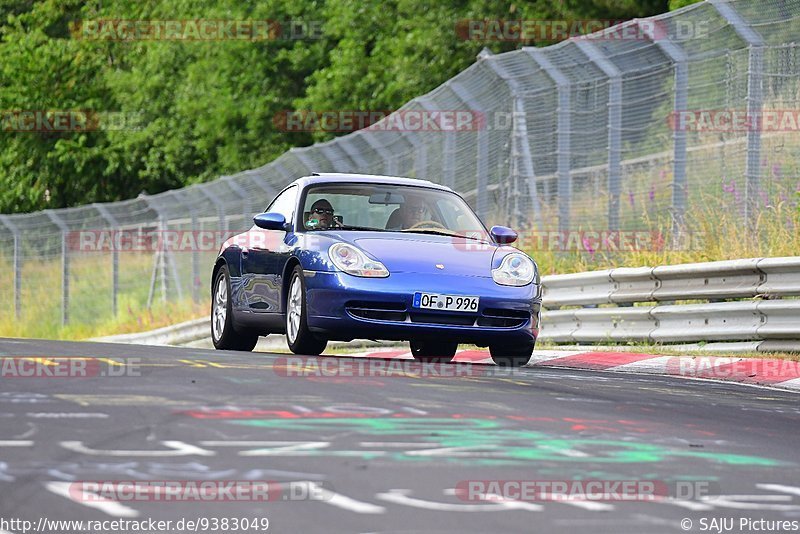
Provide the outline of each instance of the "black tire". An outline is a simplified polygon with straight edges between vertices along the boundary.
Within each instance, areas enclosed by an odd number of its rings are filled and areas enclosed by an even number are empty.
[[[236,330],[233,325],[230,278],[227,267],[223,264],[218,271],[212,288],[211,301],[211,333],[212,341],[216,349],[221,350],[252,351],[258,341],[258,335],[248,332],[241,332]],[[218,300],[220,285],[224,283],[224,297]],[[224,318],[217,313],[221,308],[222,300],[224,300]]]
[[[292,272],[289,281],[286,302],[285,316],[286,328],[286,338],[290,350],[296,354],[317,356],[323,352],[327,344],[327,340],[317,336],[309,330],[307,320],[306,292],[305,279],[302,268],[298,264]],[[295,284],[299,284],[299,295],[293,295]],[[293,313],[298,304],[299,306],[299,317]],[[296,321],[296,333],[289,321]]]
[[[410,346],[412,355],[416,361],[443,363],[448,363],[452,361],[457,351],[458,343],[452,342],[420,341],[411,341]]]
[[[526,365],[530,360],[534,346],[532,343],[529,347],[512,347],[490,346],[489,349],[492,360],[499,366],[506,367],[521,367]]]

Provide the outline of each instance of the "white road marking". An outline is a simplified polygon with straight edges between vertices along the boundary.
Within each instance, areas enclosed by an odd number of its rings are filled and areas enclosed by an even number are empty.
[[[553,501],[559,503],[573,506],[587,510],[592,511],[611,511],[615,509],[613,505],[607,503],[594,501],[566,500]]]
[[[139,512],[118,502],[109,500],[99,495],[95,494],[88,498],[83,499],[77,498],[76,492],[71,489],[72,484],[68,482],[63,482],[53,481],[45,483],[46,489],[57,495],[61,496],[81,505],[96,509],[113,517],[126,518],[132,518],[140,516]],[[88,494],[82,490],[80,490],[83,496]]]
[[[216,452],[207,450],[181,441],[161,441],[163,445],[172,450],[101,450],[91,449],[87,447],[80,441],[62,441],[61,446],[65,449],[84,454],[99,456],[103,456],[168,457],[193,455],[204,456],[215,456]]]
[[[518,501],[491,502],[486,504],[466,504],[444,503],[414,498],[409,495],[413,492],[407,489],[390,489],[388,492],[376,494],[376,498],[395,504],[430,510],[452,512],[479,512],[502,511],[519,510],[536,512],[540,511],[544,508],[537,504]],[[454,493],[455,489],[445,490],[445,493]]]
[[[719,507],[746,510],[800,511],[800,505],[790,504],[770,504],[770,502],[778,501],[783,502],[790,501],[791,497],[787,495],[721,495],[717,496],[702,497],[702,501],[715,507]]]
[[[670,504],[687,509],[693,511],[710,511],[714,509],[714,507],[710,505],[701,503],[694,501],[679,499],[666,499],[662,501],[658,501],[666,504]]]
[[[381,506],[361,501],[348,497],[325,488],[314,482],[308,482],[310,487],[309,490],[312,494],[319,495],[323,500],[327,504],[353,512],[363,514],[383,514],[387,510]]]
[[[789,486],[778,484],[757,484],[756,486],[760,489],[783,492],[788,494],[800,496],[800,487],[793,486]]]
[[[0,447],[28,447],[34,445],[34,441],[26,440],[0,440]]]

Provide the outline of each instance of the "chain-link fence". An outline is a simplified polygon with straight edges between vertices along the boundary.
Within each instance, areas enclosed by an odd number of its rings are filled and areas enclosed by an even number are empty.
[[[129,244],[137,238],[149,244],[157,233],[191,241],[204,231],[225,233],[250,227],[252,219],[287,182],[312,172],[353,172],[410,176],[444,183],[464,195],[484,221],[527,228],[566,231],[573,229],[677,229],[690,227],[695,213],[710,206],[750,223],[776,203],[795,203],[800,185],[800,138],[797,125],[800,94],[800,0],[712,0],[655,18],[631,21],[586,38],[571,39],[546,48],[524,48],[500,55],[483,52],[475,64],[431,92],[406,104],[397,113],[419,112],[431,115],[450,110],[467,110],[482,117],[479,128],[381,128],[381,124],[305,148],[295,148],[265,166],[208,183],[126,201],[0,217],[0,320],[9,322],[28,314],[43,322],[91,323],[160,301],[205,300],[211,263],[217,248],[188,243],[186,247],[108,246],[100,242],[121,232]]]

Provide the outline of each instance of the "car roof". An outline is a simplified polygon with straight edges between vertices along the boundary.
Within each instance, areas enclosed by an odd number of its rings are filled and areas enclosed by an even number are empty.
[[[316,184],[331,183],[354,183],[396,185],[415,186],[447,191],[453,192],[449,187],[426,180],[415,179],[404,177],[389,176],[352,173],[313,173],[312,175],[303,177],[295,180],[294,184],[304,187]]]

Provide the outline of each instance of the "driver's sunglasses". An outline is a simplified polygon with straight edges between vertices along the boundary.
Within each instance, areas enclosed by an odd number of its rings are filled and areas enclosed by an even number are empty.
[[[426,207],[421,205],[417,206],[411,205],[407,205],[406,208],[409,212],[413,213],[422,214],[426,211]]]
[[[312,210],[312,213],[319,214],[333,215],[335,211],[331,208],[316,208]]]

